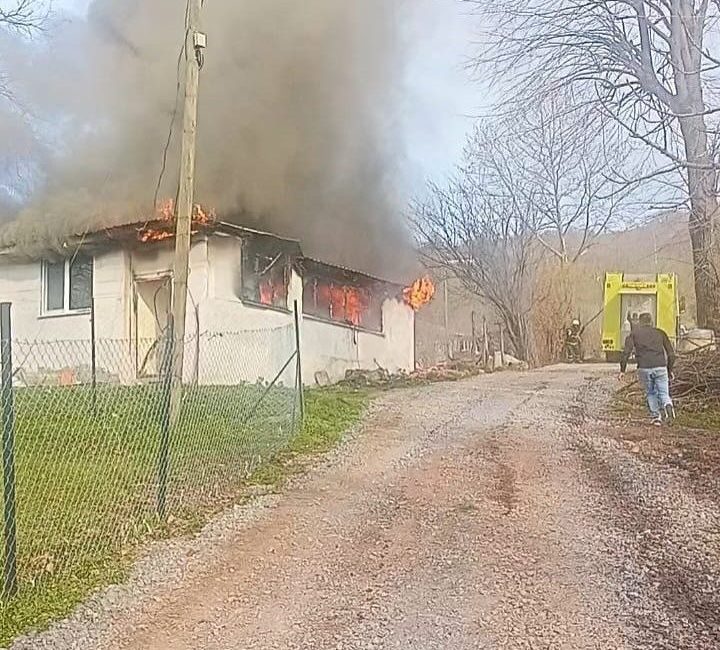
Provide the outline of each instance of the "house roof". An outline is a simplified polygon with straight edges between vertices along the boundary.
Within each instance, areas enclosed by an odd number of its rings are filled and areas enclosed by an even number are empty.
[[[220,220],[211,220],[207,222],[193,222],[193,234],[221,234],[242,238],[265,238],[274,240],[282,245],[286,252],[296,258],[301,267],[308,270],[326,274],[351,276],[351,278],[398,287],[403,287],[401,283],[375,276],[346,266],[334,264],[304,255],[300,241],[268,232]],[[134,243],[138,245],[172,239],[174,231],[174,222],[161,219],[137,221],[114,226],[99,228],[91,232],[79,233],[65,239],[59,248],[72,252],[81,246],[93,250],[104,250],[120,243]],[[0,250],[0,261],[11,262],[19,260],[38,260],[50,254],[63,255],[59,250],[39,249],[30,255],[16,251],[14,245]],[[147,233],[167,233],[166,237],[143,239]]]
[[[61,250],[73,250],[79,247],[88,247],[97,249],[110,247],[119,242],[127,243],[135,241],[139,244],[156,242],[173,238],[175,223],[160,219],[143,220],[106,227],[83,233],[77,233],[64,239],[60,246]],[[303,256],[299,241],[271,233],[226,222],[213,220],[206,223],[193,222],[192,231],[194,235],[222,233],[238,237],[257,237],[270,238],[286,244],[288,248],[298,256]],[[49,246],[44,250],[40,248],[30,254],[17,251],[15,245],[0,249],[0,255],[12,260],[19,259],[39,259],[49,254],[63,255],[59,250],[51,250]],[[149,233],[167,233],[166,237],[150,235],[147,239],[143,238]]]
[[[371,282],[394,286],[399,288],[403,288],[403,284],[386,279],[380,278],[361,271],[344,266],[330,263],[310,257],[303,256],[299,263],[307,270],[311,272],[338,274],[338,272]]]

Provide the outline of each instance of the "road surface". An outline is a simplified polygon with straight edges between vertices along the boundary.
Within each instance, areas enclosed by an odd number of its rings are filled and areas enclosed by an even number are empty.
[[[246,512],[238,508],[194,540],[172,548],[174,570],[163,573],[163,553],[139,568],[130,585],[91,604],[80,616],[25,647],[120,648],[127,650],[438,649],[517,648],[588,649],[663,648],[700,650],[720,647],[720,547],[717,497],[681,468],[648,462],[614,435],[612,422],[602,418],[611,394],[611,372],[606,366],[556,367],[530,373],[503,373],[468,381],[389,393],[375,404],[358,433],[323,465],[278,497],[269,497]]]

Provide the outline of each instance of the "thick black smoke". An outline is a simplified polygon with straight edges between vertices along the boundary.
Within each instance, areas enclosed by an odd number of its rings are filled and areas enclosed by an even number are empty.
[[[407,244],[397,169],[402,152],[397,121],[404,62],[402,27],[405,12],[413,9],[403,0],[261,0],[207,0],[202,17],[209,40],[201,80],[196,197],[202,203],[214,206],[222,217],[301,239],[307,253],[379,273],[396,273]],[[139,218],[151,209],[170,123],[176,115],[159,197],[175,196],[182,115],[182,96],[178,94],[178,61],[184,34],[185,3],[173,0],[94,0],[86,20],[64,21],[52,27],[50,43],[44,47],[25,45],[27,52],[6,53],[18,59],[15,71],[29,110],[30,130],[17,128],[9,138],[30,150],[34,138],[43,142],[42,152],[28,153],[35,191],[17,221],[4,234],[4,242],[41,238],[52,242],[90,227]]]

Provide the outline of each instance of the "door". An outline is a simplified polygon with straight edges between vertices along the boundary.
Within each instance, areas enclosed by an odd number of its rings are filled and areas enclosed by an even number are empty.
[[[172,283],[169,275],[151,278],[136,278],[134,282],[134,313],[135,363],[137,378],[152,378],[160,376],[164,338],[168,323],[171,304]]]

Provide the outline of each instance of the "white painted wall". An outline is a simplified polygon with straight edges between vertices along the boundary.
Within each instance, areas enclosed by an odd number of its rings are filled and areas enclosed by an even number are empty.
[[[44,316],[41,312],[42,301],[41,288],[41,261],[21,264],[0,264],[0,301],[12,302],[13,338],[32,340],[80,340],[90,338],[90,313]],[[95,257],[94,275],[96,306],[96,321],[98,329],[108,338],[119,338],[127,335],[122,327],[125,304],[125,297],[122,289],[125,278],[125,253],[119,249]]]
[[[302,305],[302,281],[296,273],[292,273],[287,310],[270,309],[245,303],[240,299],[242,241],[233,237],[215,236],[208,241],[208,292],[200,307],[200,322],[202,335],[199,373],[200,383],[217,384],[236,383],[241,380],[252,383],[272,380],[295,350],[294,319],[292,310],[293,301],[297,299]],[[285,385],[293,385],[295,366],[290,364],[280,379]],[[218,333],[227,334],[219,338]]]
[[[387,299],[383,305],[383,333],[375,333],[357,329],[308,316],[304,316],[302,328],[302,344],[304,383],[309,384],[315,383],[315,373],[325,371],[333,383],[343,379],[347,369],[376,369],[379,365],[391,372],[410,371],[414,370],[414,313],[411,308],[394,299]]]
[[[12,303],[13,338],[17,341],[14,350],[15,366],[33,375],[42,369],[59,370],[73,367],[78,374],[88,374],[91,363],[90,341],[91,333],[89,312],[54,315],[42,315],[41,261],[18,264],[0,264],[0,300]],[[96,326],[98,335],[114,341],[97,346],[97,367],[109,367],[114,373],[126,352],[127,343],[123,346],[117,340],[127,337],[128,331],[123,327],[127,300],[123,288],[126,270],[125,255],[121,249],[96,256],[94,266],[94,285],[96,309]]]

